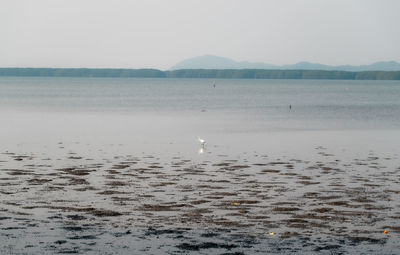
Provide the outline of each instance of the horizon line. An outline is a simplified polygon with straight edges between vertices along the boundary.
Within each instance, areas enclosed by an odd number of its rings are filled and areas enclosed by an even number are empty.
[[[164,70],[156,68],[131,68],[109,67],[0,67],[0,69],[78,69],[99,70],[103,69],[108,70],[152,70],[164,72],[172,72],[182,70],[254,70],[277,71],[315,71],[338,72],[349,72],[353,73],[364,72],[400,72],[400,70],[372,70],[350,71],[345,70],[325,69],[300,69],[302,68],[295,69],[281,68],[283,69],[275,68],[218,68],[191,68],[169,69]],[[332,66],[333,68],[339,66]]]

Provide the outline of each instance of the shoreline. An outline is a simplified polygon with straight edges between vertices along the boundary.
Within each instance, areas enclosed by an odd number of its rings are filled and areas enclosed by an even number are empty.
[[[400,80],[400,71],[381,71],[377,70],[363,71],[318,70],[296,69],[203,69],[195,69],[161,70],[149,68],[137,69],[106,68],[32,68],[2,67],[0,70],[0,76],[7,77],[88,77],[111,78],[186,78],[229,79],[283,79],[296,80],[300,79],[331,80]]]

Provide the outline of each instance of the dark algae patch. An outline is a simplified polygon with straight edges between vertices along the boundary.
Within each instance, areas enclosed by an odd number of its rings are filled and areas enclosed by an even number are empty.
[[[191,251],[198,251],[204,249],[212,249],[210,248],[219,249],[225,249],[229,250],[233,248],[237,247],[237,245],[231,244],[223,244],[211,242],[205,242],[203,243],[196,244],[190,243],[184,243],[177,245],[178,248],[182,250]]]

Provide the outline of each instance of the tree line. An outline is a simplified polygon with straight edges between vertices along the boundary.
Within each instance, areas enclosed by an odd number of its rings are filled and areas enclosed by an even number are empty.
[[[212,78],[235,79],[331,79],[354,80],[400,80],[400,71],[366,71],[358,72],[336,71],[314,70],[275,70],[253,69],[187,69],[167,71],[163,71],[155,69],[102,69],[80,68],[0,68],[0,76],[19,76],[42,77],[126,77],[149,78]]]

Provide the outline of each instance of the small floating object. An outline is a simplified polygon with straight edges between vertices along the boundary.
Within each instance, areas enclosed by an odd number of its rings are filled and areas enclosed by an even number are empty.
[[[269,232],[270,237],[271,236],[274,236],[275,233],[273,232]]]
[[[237,206],[241,204],[238,202],[233,202],[233,205]]]
[[[385,231],[382,233],[387,234],[390,232],[388,230],[383,230]]]

